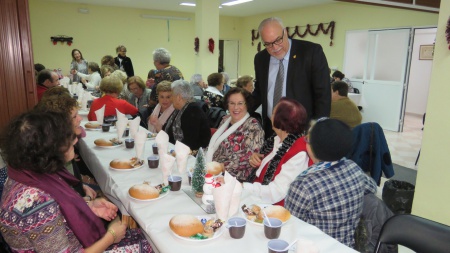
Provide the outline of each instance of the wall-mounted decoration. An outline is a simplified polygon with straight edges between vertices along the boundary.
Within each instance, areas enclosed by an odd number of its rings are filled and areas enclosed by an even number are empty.
[[[52,35],[51,40],[55,46],[58,43],[56,42],[61,42],[61,44],[64,44],[64,42],[67,42],[67,45],[70,46],[71,46],[71,45],[73,41],[73,37],[71,37],[63,35],[56,35],[58,36],[53,36]]]
[[[446,32],[446,38],[448,46],[449,51],[450,49],[450,16],[447,22],[446,30],[445,34]]]
[[[197,36],[194,41],[194,49],[196,53],[197,55],[199,51],[199,39]]]
[[[419,60],[431,60],[433,59],[434,51],[434,45],[420,45],[419,58]]]
[[[214,53],[215,42],[214,41],[211,37],[209,40],[208,47],[209,51],[212,53]]]

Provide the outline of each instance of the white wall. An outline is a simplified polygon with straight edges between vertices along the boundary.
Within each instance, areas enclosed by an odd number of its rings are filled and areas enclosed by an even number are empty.
[[[436,35],[436,28],[425,28],[423,29],[416,29],[415,31],[413,49],[411,61],[410,73],[405,111],[408,113],[423,115],[426,111],[430,82],[432,66],[433,60],[419,60],[420,45],[429,45],[434,43]]]

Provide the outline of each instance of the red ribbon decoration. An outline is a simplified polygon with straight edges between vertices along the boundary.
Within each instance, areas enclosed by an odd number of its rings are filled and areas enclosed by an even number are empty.
[[[199,39],[200,38],[196,37],[194,43],[194,49],[197,54],[199,51]]]
[[[214,53],[214,41],[211,37],[209,40],[208,47],[209,51],[212,53]]]

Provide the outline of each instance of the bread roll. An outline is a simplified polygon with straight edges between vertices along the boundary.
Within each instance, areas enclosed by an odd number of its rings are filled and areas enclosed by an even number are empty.
[[[96,122],[89,122],[85,124],[85,127],[91,129],[96,129],[101,128],[101,124]]]
[[[172,217],[169,223],[169,225],[172,231],[178,235],[184,237],[189,237],[194,235],[198,233],[203,233],[204,229],[203,225],[200,220],[195,217],[196,216],[188,215],[177,215],[173,217]]]
[[[223,172],[224,170],[224,165],[221,163],[219,163],[214,161],[206,164],[207,172],[207,174],[217,175]]]
[[[113,146],[113,143],[110,141],[103,139],[98,139],[94,141],[95,145],[100,146]]]
[[[138,199],[145,200],[157,198],[160,196],[159,191],[154,187],[144,183],[142,184],[140,184],[132,186],[129,190],[129,193],[131,197]]]
[[[277,218],[281,220],[283,222],[285,222],[290,219],[291,215],[289,211],[283,207],[278,205],[271,205],[273,206],[269,206],[263,209],[266,214],[269,218]],[[261,214],[263,213],[262,211]]]
[[[134,168],[130,162],[130,160],[128,159],[115,159],[110,162],[110,167],[111,167],[115,169],[129,169]]]

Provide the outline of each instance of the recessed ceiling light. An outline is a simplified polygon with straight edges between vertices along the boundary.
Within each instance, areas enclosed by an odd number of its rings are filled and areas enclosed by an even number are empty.
[[[224,3],[221,5],[227,6],[231,6],[244,3],[247,2],[254,1],[252,0],[234,0],[236,1],[226,2],[228,3]]]
[[[179,4],[183,6],[189,6],[194,7],[197,5],[195,3],[183,2]]]

